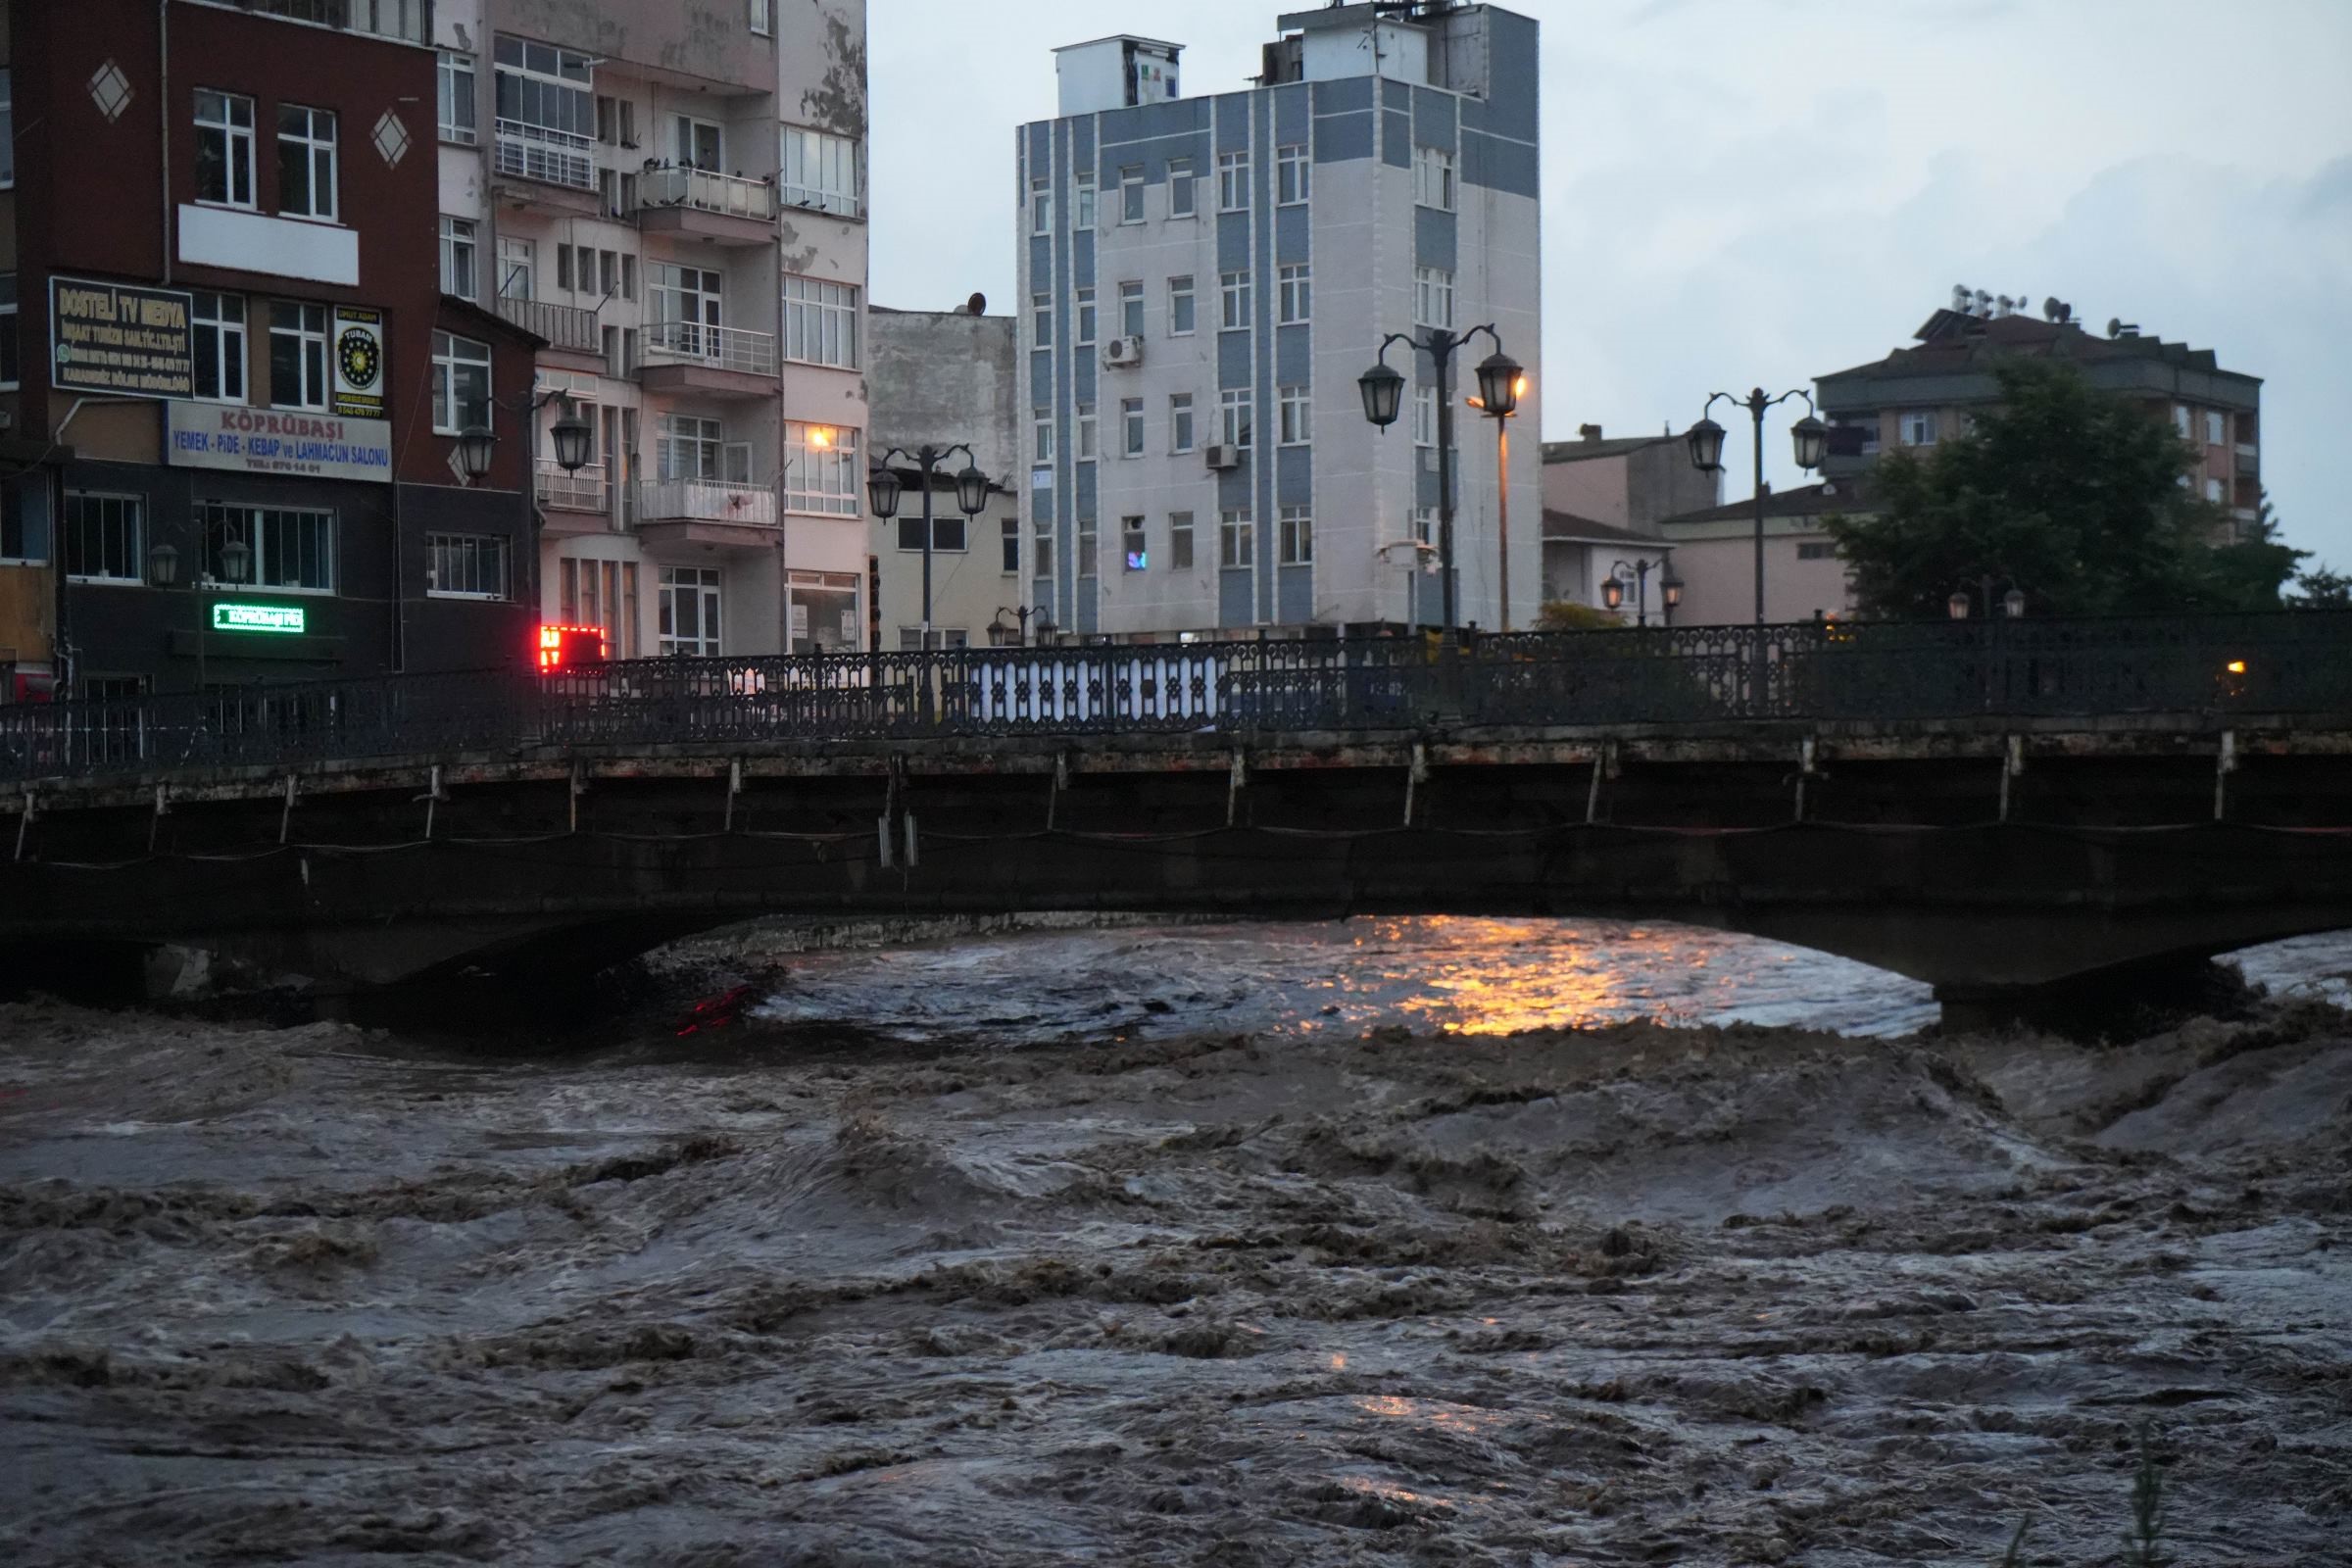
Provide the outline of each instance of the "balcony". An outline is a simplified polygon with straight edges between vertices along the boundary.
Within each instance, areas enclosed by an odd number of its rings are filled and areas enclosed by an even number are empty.
[[[777,204],[773,184],[695,168],[669,167],[646,171],[638,182],[637,218],[642,231],[651,234],[670,233],[730,245],[749,246],[772,243]]]
[[[2258,447],[2254,444],[2241,442],[2234,447],[2234,471],[2237,475],[2250,477],[2258,475],[2260,470]]]
[[[637,532],[648,543],[767,550],[774,545],[777,516],[775,492],[770,486],[713,479],[672,479],[642,482],[636,488]]]
[[[572,517],[559,522],[551,519],[548,532],[557,534],[603,531],[609,510],[609,488],[604,468],[593,465],[569,473],[552,461],[542,459],[536,466],[536,495],[540,506],[552,512],[576,514],[577,519],[586,519],[585,527]]]
[[[588,198],[584,205],[575,199],[555,204],[564,210],[595,211],[598,180],[591,137],[502,118],[495,122],[494,174],[504,179],[518,179],[577,192]]]
[[[422,44],[430,42],[427,10],[420,0],[404,0],[389,5],[363,4],[360,0],[223,0],[234,9],[338,29],[366,33]]]
[[[496,302],[497,314],[506,320],[547,339],[553,349],[599,355],[602,351],[600,320],[595,311],[539,300],[502,296]]]
[[[689,321],[661,321],[647,326],[640,383],[650,393],[694,393],[716,398],[764,398],[778,395],[775,338],[770,334]]]

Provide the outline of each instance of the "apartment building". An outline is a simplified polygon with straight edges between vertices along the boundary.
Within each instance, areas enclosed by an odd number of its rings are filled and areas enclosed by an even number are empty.
[[[1180,45],[1128,35],[1059,49],[1059,117],[1018,130],[1019,318],[1026,412],[1023,570],[1029,597],[1066,636],[1248,635],[1437,622],[1442,583],[1413,566],[1418,546],[1438,542],[1437,385],[1428,354],[1390,351],[1413,388],[1410,416],[1384,433],[1364,419],[1357,382],[1389,334],[1492,323],[1514,359],[1534,368],[1541,344],[1537,23],[1499,7],[1433,0],[1403,6],[1355,4],[1283,15],[1256,86],[1199,99],[1181,95]],[[1465,406],[1457,422],[1455,577],[1462,622],[1501,623],[1503,473],[1498,432]],[[1511,621],[1531,622],[1541,589],[1537,441],[1509,448]],[[1483,335],[1455,360],[1455,397],[1476,391],[1471,368],[1491,350]],[[1519,428],[1540,428],[1541,374],[1520,400]]]
[[[858,646],[865,620],[863,314],[865,285],[863,0],[436,0],[440,287],[542,337],[534,388],[540,613],[546,621],[600,628],[612,657],[745,655]],[[555,462],[547,432],[568,408],[594,430],[590,463],[569,472]]]
[[[0,660],[12,665],[9,695],[126,696],[313,678],[510,665],[529,656],[526,453],[501,410],[530,381],[531,335],[433,286],[434,172],[429,154],[435,63],[420,3],[323,4],[323,0],[16,0],[0,8],[0,403],[14,463],[0,463]],[[460,467],[461,433],[479,425],[495,436],[484,471]]]

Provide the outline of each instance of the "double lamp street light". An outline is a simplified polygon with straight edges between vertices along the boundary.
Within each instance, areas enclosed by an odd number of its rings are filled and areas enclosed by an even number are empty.
[[[873,514],[887,521],[896,518],[905,484],[898,470],[890,466],[892,458],[906,459],[919,469],[922,491],[922,563],[921,642],[924,652],[931,650],[933,634],[934,474],[941,463],[960,452],[966,464],[955,476],[957,504],[967,520],[985,509],[991,484],[967,444],[942,447],[926,444],[909,453],[892,447],[869,471],[867,490]]]
[[[1687,437],[1693,466],[1702,470],[1720,474],[1726,430],[1708,416],[1716,401],[1727,401],[1749,410],[1754,427],[1754,624],[1760,628],[1766,623],[1765,510],[1766,500],[1763,473],[1763,421],[1768,409],[1793,398],[1804,398],[1809,413],[1791,427],[1795,461],[1806,472],[1819,468],[1826,455],[1828,428],[1818,417],[1809,394],[1797,389],[1770,398],[1758,387],[1743,400],[1723,391],[1709,396],[1700,420],[1691,427]]]

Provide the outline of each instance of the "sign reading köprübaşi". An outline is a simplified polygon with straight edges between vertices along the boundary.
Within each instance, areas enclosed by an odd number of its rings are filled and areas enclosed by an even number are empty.
[[[122,396],[182,399],[194,396],[191,296],[186,292],[58,276],[51,278],[52,384],[57,390]]]
[[[389,421],[198,403],[169,403],[168,462],[172,465],[246,472],[379,482],[392,482]]]

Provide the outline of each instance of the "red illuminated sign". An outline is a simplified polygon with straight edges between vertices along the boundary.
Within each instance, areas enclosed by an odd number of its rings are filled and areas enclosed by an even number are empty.
[[[541,624],[538,633],[537,664],[544,673],[579,664],[604,662],[608,655],[602,628]]]

